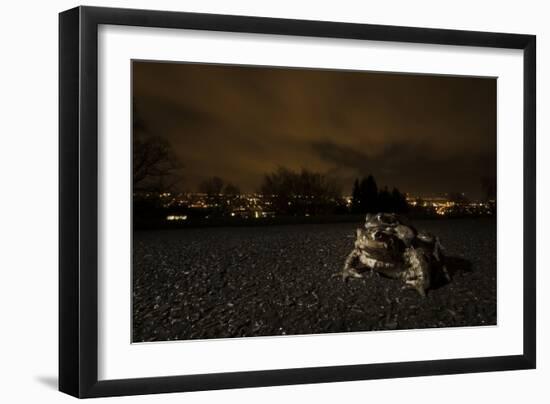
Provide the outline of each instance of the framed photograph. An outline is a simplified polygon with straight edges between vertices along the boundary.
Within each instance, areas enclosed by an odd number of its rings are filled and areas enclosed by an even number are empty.
[[[524,369],[536,367],[535,190],[535,36],[529,35],[173,12],[80,7],[60,13],[60,257],[59,390],[79,398]]]

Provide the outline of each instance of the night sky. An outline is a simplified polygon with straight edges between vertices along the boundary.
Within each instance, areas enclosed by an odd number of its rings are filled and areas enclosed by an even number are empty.
[[[133,97],[137,109],[148,130],[170,142],[184,166],[182,190],[195,191],[199,183],[207,177],[218,176],[237,185],[245,192],[258,190],[264,174],[282,166],[297,170],[304,168],[325,173],[339,181],[345,194],[350,194],[354,178],[372,173],[380,186],[397,187],[403,192],[424,196],[449,192],[464,192],[473,199],[483,197],[481,182],[483,178],[496,178],[496,79],[357,72],[337,70],[321,70],[173,63],[133,62]]]

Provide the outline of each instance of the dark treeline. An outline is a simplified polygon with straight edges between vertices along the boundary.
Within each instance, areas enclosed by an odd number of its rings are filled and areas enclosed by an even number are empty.
[[[394,188],[392,192],[385,188],[379,190],[373,176],[355,180],[352,198],[343,196],[341,188],[336,180],[325,174],[304,169],[297,171],[282,166],[273,172],[264,174],[260,187],[254,193],[242,194],[238,186],[217,176],[209,177],[198,184],[196,194],[159,193],[153,188],[146,192],[139,188],[134,194],[134,225],[138,228],[142,228],[162,226],[167,223],[169,217],[186,217],[178,224],[197,225],[275,223],[329,222],[353,220],[357,215],[373,212],[388,212],[403,213],[409,209],[404,195]],[[171,225],[178,225],[172,221]]]
[[[211,197],[218,197],[223,195],[228,196],[236,196],[242,194],[239,188],[233,184],[226,182],[221,178],[217,176],[215,176],[202,181],[198,187],[199,192],[203,193]]]
[[[323,174],[303,169],[299,172],[294,171],[284,167],[280,167],[274,172],[264,175],[263,181],[259,191],[263,198],[271,202],[271,207],[276,214],[291,215],[314,215],[338,213],[345,213],[345,201],[342,199],[340,187],[334,180]]]
[[[373,176],[369,176],[360,180],[356,179],[353,186],[351,210],[352,213],[370,213],[383,212],[404,213],[408,211],[409,207],[405,196],[396,187],[390,192],[387,187],[379,190],[376,182]]]
[[[274,211],[278,214],[304,215],[341,214],[350,213],[357,214],[383,212],[403,213],[408,211],[408,205],[405,195],[395,188],[390,192],[386,186],[379,191],[374,177],[370,175],[361,180],[356,179],[353,186],[351,207],[347,204],[342,195],[341,188],[335,180],[323,174],[303,169],[299,172],[282,167],[274,172],[265,175],[263,181],[260,192],[264,197],[271,200]]]

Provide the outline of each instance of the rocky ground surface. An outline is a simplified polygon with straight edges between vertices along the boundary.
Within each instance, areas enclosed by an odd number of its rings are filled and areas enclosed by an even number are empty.
[[[439,235],[446,250],[452,281],[429,291],[425,299],[413,290],[403,290],[401,281],[375,276],[343,282],[340,276],[332,276],[340,271],[354,241],[355,224],[298,225],[226,228],[198,228],[192,229],[136,232],[134,236],[133,287],[133,342],[302,334],[439,327],[475,326],[496,324],[496,225],[493,219],[450,219],[414,222],[413,226]]]

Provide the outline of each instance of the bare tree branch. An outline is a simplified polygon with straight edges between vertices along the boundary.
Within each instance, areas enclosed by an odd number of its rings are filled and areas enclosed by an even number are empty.
[[[142,119],[138,116],[137,109],[134,102],[133,115],[133,186],[134,192],[164,192],[173,188],[181,179],[180,171],[182,166],[171,146],[167,141],[156,135],[151,134]]]

